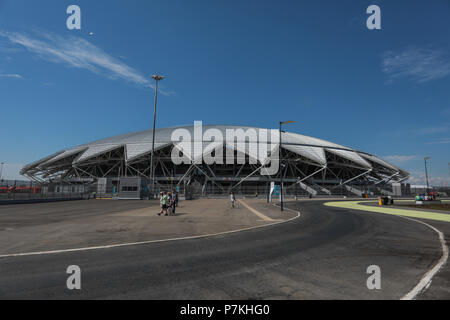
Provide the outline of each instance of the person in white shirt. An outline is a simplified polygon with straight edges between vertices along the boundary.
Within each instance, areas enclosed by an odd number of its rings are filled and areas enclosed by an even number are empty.
[[[234,208],[235,208],[235,200],[236,202],[235,196],[233,192],[231,192],[230,195],[231,207]]]

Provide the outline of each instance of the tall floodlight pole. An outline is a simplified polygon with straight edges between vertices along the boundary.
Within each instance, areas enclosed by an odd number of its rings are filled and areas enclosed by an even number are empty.
[[[2,173],[3,175],[3,170],[4,162],[1,162],[0,165],[1,165],[0,170],[0,181],[3,181],[3,177]]]
[[[424,160],[425,168],[426,178],[426,182],[427,186],[426,193],[428,196],[429,190],[428,192],[429,188],[428,174],[427,169],[427,160],[431,159],[429,158],[431,157],[425,157]]]
[[[282,134],[281,136],[282,130],[282,125],[291,123],[295,123],[295,121],[290,120],[288,121],[280,122],[279,125],[280,125],[279,132],[279,155],[280,175],[280,210],[282,211],[284,210],[283,203],[283,175],[282,152]]]
[[[155,94],[154,109],[153,126],[152,141],[151,162],[150,172],[151,180],[151,188],[152,196],[154,193],[154,170],[153,166],[154,160],[153,162],[154,156],[155,135],[156,116],[157,106],[158,82],[163,79],[164,79],[164,77],[159,75],[153,75],[152,77],[155,81]]]

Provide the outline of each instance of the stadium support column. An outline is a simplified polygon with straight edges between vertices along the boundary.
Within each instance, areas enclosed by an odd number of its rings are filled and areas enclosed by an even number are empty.
[[[342,182],[337,186],[336,185],[333,189],[340,186],[343,186],[352,181],[368,174],[368,173],[372,172],[373,169],[372,168],[356,176],[349,179],[344,182],[340,181]]]
[[[159,75],[153,75],[152,77],[155,81],[155,91],[154,112],[153,122],[152,143],[151,160],[150,167],[151,187],[151,195],[153,198],[154,194],[154,155],[155,135],[156,116],[157,104],[158,83],[158,82],[163,79],[164,79],[164,77]]]
[[[282,211],[284,210],[283,205],[283,173],[282,154],[282,134],[281,136],[282,130],[282,125],[291,123],[295,123],[295,121],[290,120],[288,121],[280,122],[279,125],[280,125],[279,132],[279,156],[280,176],[280,210]]]

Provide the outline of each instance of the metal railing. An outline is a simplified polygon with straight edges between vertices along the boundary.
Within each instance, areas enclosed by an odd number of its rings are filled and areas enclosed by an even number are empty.
[[[98,193],[97,183],[87,184],[45,183],[44,184],[30,181],[8,180],[2,180],[0,183],[0,201],[5,202],[9,200],[28,200],[65,198],[63,199],[113,198],[118,197],[119,193],[116,186],[110,186],[101,193]],[[363,184],[359,183],[342,185],[330,184],[318,184],[305,182],[308,188],[301,184],[284,184],[283,193],[285,196],[293,198],[298,197],[309,197],[313,191],[315,197],[323,196],[346,197],[370,197],[385,196],[389,195],[396,196],[395,192],[391,184]],[[155,184],[154,194],[157,196],[161,191],[168,192],[176,189],[180,196],[188,199],[206,197],[221,197],[228,196],[231,190],[238,196],[259,197],[266,198],[270,190],[270,184],[249,186],[242,184],[232,189],[232,184],[219,186],[213,183],[209,183],[202,185],[198,183],[192,184],[181,184],[178,186],[170,184]],[[401,196],[412,197],[424,190],[402,187],[401,192]],[[444,197],[450,196],[450,187],[433,187],[428,190],[440,192]],[[141,193],[143,199],[149,198],[148,188]]]
[[[32,181],[8,180],[0,180],[0,201],[5,202],[10,201],[33,200],[56,199],[80,199],[89,198],[88,188],[84,186],[65,184],[56,184],[48,183],[44,184]]]

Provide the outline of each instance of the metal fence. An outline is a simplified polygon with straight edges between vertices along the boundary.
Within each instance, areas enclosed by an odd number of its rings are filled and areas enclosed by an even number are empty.
[[[427,190],[421,190],[411,189],[405,185],[400,186],[396,189],[390,184],[379,185],[367,184],[325,185],[312,184],[304,185],[300,184],[290,185],[285,184],[283,188],[283,195],[293,198],[298,197],[322,197],[329,196],[353,198],[351,197],[368,198],[382,196],[407,197],[414,197],[419,190],[422,194]],[[227,195],[232,191],[238,196],[259,197],[266,197],[270,191],[270,184],[255,186],[246,186],[240,185],[234,188],[212,184],[205,185],[192,185],[186,186],[186,194],[193,198],[204,197],[219,197]],[[442,197],[450,196],[450,188],[446,187],[430,187],[428,191],[432,191],[439,192]]]
[[[54,199],[58,198],[69,199],[103,197],[110,198],[114,198],[119,195],[118,184],[109,184],[99,192],[98,183],[82,184],[54,183],[39,183],[31,181],[7,180],[0,180],[0,201],[14,200],[43,199]],[[287,197],[308,197],[312,196],[317,197],[327,196],[348,197],[376,197],[382,195],[413,197],[417,194],[423,194],[427,190],[410,188],[408,184],[403,184],[399,187],[395,187],[391,184],[377,185],[349,184],[345,185],[307,184],[309,185],[298,184],[290,185],[286,184],[283,188],[283,194]],[[231,184],[229,186],[210,183],[203,185],[196,183],[186,185],[181,183],[179,186],[172,184],[155,184],[155,188],[153,194],[157,196],[161,191],[168,192],[168,191],[177,190],[181,197],[188,199],[204,197],[221,197],[228,196],[232,190],[236,196],[257,197],[267,197],[270,190],[270,184],[249,186],[244,184],[233,188]],[[439,193],[442,197],[446,197],[450,196],[450,187],[430,187],[428,191],[434,191]],[[148,198],[149,194],[147,190],[147,196],[142,198]]]
[[[59,183],[46,183],[44,184],[32,181],[8,180],[0,180],[0,201],[30,200],[47,199],[55,199],[59,198],[68,199],[86,198],[89,194],[88,188],[84,185],[74,185]]]

